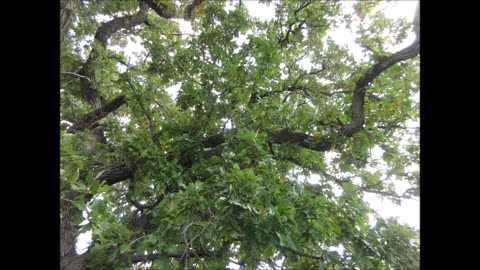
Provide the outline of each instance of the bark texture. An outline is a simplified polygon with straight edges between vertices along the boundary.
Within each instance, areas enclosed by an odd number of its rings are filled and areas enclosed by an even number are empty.
[[[191,19],[192,15],[193,12],[195,8],[201,4],[205,0],[195,0],[185,8],[184,15],[184,19],[187,20]]]
[[[101,25],[95,34],[94,39],[101,47],[106,48],[109,38],[120,30],[122,29],[129,28],[142,24],[147,20],[148,6],[141,2],[140,5],[140,9],[136,14],[122,17],[118,17]],[[94,69],[94,65],[98,52],[93,48],[90,53],[88,58],[78,73],[80,75],[85,77],[80,77],[81,85],[81,92],[83,99],[91,105],[95,109],[102,107],[104,100],[99,93],[99,91],[93,84],[95,76]]]
[[[118,97],[105,104],[99,108],[89,113],[88,113],[78,120],[69,128],[68,133],[77,133],[82,131],[86,129],[91,129],[95,128],[99,125],[99,121],[100,121],[104,118],[110,113],[115,111],[121,106],[127,102],[127,99],[125,95],[122,95]]]
[[[81,211],[79,211],[71,202],[80,194],[72,190],[67,192],[65,197],[61,199],[60,204],[61,217],[60,230],[60,269],[65,270],[72,270],[85,269],[86,265],[86,254],[78,255],[76,251],[75,246],[77,234],[77,229],[72,222],[76,215],[81,215]]]
[[[176,14],[176,10],[175,10],[173,1],[169,0],[160,1],[148,0],[142,0],[142,2],[146,4],[152,9],[161,17],[169,19],[169,18],[173,18]]]
[[[365,120],[364,111],[364,103],[366,91],[369,85],[379,74],[395,64],[399,62],[413,58],[418,55],[420,50],[418,37],[411,45],[389,56],[381,58],[379,61],[372,66],[357,80],[353,95],[351,108],[352,112],[352,121],[348,124],[342,127],[340,131],[341,135],[349,137],[362,128]]]
[[[72,2],[66,2],[62,0],[60,2],[60,49],[63,49],[64,45],[72,20],[73,7]]]

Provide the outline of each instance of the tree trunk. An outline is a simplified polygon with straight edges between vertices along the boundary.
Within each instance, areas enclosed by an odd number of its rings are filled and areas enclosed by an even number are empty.
[[[62,217],[61,216],[60,231],[60,269],[62,270],[85,269],[86,265],[86,254],[78,255],[75,248],[76,244],[76,233],[77,229],[73,221],[75,216],[83,214],[79,209],[72,205],[71,201],[73,201],[78,194],[76,191],[70,190],[66,196],[61,199],[60,205]]]
[[[80,210],[72,205],[70,201],[74,200],[78,193],[74,191],[70,190],[65,197],[61,199],[60,204],[61,221],[60,226],[60,269],[62,270],[85,269],[86,265],[86,254],[78,255],[75,250],[76,242],[76,233],[77,229],[72,222],[74,216],[82,214]],[[67,2],[60,0],[60,50],[62,50],[72,21],[72,12],[73,7],[71,1]]]
[[[93,48],[88,58],[78,73],[83,76],[80,80],[81,84],[81,92],[84,100],[92,106],[93,110],[77,121],[69,131],[71,133],[77,133],[87,129],[91,130],[92,140],[86,143],[85,148],[93,152],[93,146],[95,142],[105,142],[104,137],[103,130],[99,122],[109,114],[117,109],[127,101],[125,96],[120,96],[109,102],[105,102],[98,90],[91,82],[94,78],[94,74],[92,66],[95,61],[95,53]],[[78,222],[81,218],[74,218],[82,215],[82,211],[71,203],[79,194],[78,192],[68,189],[65,196],[61,198],[60,252],[60,270],[86,269],[86,264],[87,252],[81,255],[77,254],[76,249],[76,240],[78,228]],[[135,14],[116,18],[103,24],[97,31],[95,35],[95,40],[99,42],[106,49],[108,40],[113,34],[124,28],[131,28],[141,24],[147,20],[148,8],[147,4],[140,2],[140,10]],[[116,183],[116,179],[126,177],[131,177],[137,168],[134,163],[120,159],[119,161],[106,169],[103,178],[109,179],[109,184]],[[71,15],[73,11],[72,1],[61,0],[60,5],[60,31],[61,49],[63,48],[65,39],[69,30],[72,19]]]
[[[72,3],[70,2],[65,3],[65,2],[66,1],[62,0],[60,2],[60,50],[62,50],[64,46],[64,42],[70,28],[70,26],[72,19],[71,17],[72,13]]]

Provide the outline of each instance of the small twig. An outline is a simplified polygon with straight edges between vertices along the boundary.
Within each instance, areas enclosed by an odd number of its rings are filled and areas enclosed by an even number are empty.
[[[151,53],[150,50],[145,57],[145,59],[143,64],[143,68],[145,68],[146,62]]]
[[[226,121],[224,123],[222,129],[222,131],[225,131],[227,123],[230,121],[230,122],[232,126],[233,129],[232,117],[233,118],[237,113],[235,112],[232,116],[228,117]]]
[[[128,244],[130,246],[137,241],[141,239],[146,237],[148,235],[144,235],[144,236],[139,237],[135,239]]]
[[[69,199],[63,198],[60,199],[73,203],[74,201]]]
[[[91,81],[91,79],[86,76],[81,75],[76,73],[63,71],[64,72],[60,72],[60,74],[67,74],[76,76],[82,78],[87,79],[90,83]]]
[[[366,132],[369,142],[370,146],[369,148],[369,152],[370,156],[372,155],[371,151],[372,147],[372,143],[370,134],[363,126],[362,129]]]
[[[282,248],[294,254],[299,256],[304,257],[320,260],[324,260],[324,258],[319,256],[312,255],[306,254],[302,252],[300,252],[292,248],[287,247],[283,246],[279,246]]]
[[[351,180],[346,180],[340,179],[324,171],[321,171],[321,173],[325,176],[330,178],[334,180],[333,181],[339,185],[342,185],[344,183],[349,183],[350,181]]]
[[[155,134],[154,131],[154,126],[152,118],[150,114],[144,106],[141,100],[140,96],[141,95],[136,92],[135,88],[131,82],[129,77],[126,80],[133,92],[140,106],[144,113],[147,118],[149,127],[149,131],[152,139],[154,141],[153,139]]]
[[[205,227],[198,223],[192,222],[185,226],[185,227],[182,231],[183,236],[186,247],[182,256],[180,259],[184,259],[182,258],[185,257],[185,266],[187,270],[188,268],[188,258],[190,257],[189,253],[189,249],[196,257],[200,258],[200,257],[195,251],[193,248],[193,241],[197,238],[202,235],[204,230],[207,227]],[[195,225],[202,228],[201,232],[190,240],[188,240],[188,232],[187,232],[190,227]]]

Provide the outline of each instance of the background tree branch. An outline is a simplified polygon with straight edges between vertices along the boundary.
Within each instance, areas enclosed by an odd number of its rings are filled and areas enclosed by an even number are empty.
[[[352,112],[351,117],[352,121],[344,126],[340,131],[340,134],[349,137],[362,128],[364,123],[364,98],[369,84],[382,72],[398,62],[413,58],[419,54],[419,41],[417,38],[411,45],[389,56],[382,58],[365,72],[356,82],[352,100],[351,110]]]

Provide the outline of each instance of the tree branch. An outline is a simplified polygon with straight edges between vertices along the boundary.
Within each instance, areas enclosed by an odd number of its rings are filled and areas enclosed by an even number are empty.
[[[187,255],[191,257],[193,256],[202,257],[216,257],[218,258],[222,256],[228,249],[228,245],[225,244],[227,243],[231,243],[227,241],[222,244],[222,248],[218,251],[202,251],[190,249],[186,250],[182,253],[160,254],[156,253],[152,254],[140,255],[135,255],[131,257],[131,261],[134,263],[150,261],[157,259],[163,256],[170,258],[181,258]],[[227,246],[227,249],[225,249],[225,246]]]
[[[120,30],[126,28],[130,28],[139,25],[147,20],[148,8],[144,3],[140,3],[140,10],[135,14],[116,18],[101,25],[95,33],[95,41],[99,43],[104,48],[106,48],[108,40],[111,36]],[[95,76],[92,66],[98,54],[96,49],[92,48],[88,58],[78,73],[78,75],[83,76],[80,80],[81,84],[81,93],[84,100],[90,104],[95,109],[101,107],[104,101],[95,87],[91,83]]]
[[[139,25],[143,23],[147,20],[148,8],[144,3],[140,3],[140,10],[136,14],[119,17],[115,18],[110,21],[103,23],[98,29],[95,35],[95,39],[105,48],[107,45],[108,40],[111,36],[117,32],[122,29],[127,29]]]
[[[91,82],[90,78],[87,77],[76,73],[70,72],[59,72],[62,74],[66,74],[73,75],[78,77],[83,78],[89,81],[90,82]]]
[[[73,2],[70,1],[66,2],[62,0],[60,2],[60,49],[63,49],[65,40],[68,34],[70,27],[72,19],[73,9]]]
[[[175,4],[171,1],[162,1],[146,0],[142,0],[140,1],[146,4],[158,14],[159,16],[167,19],[172,18],[176,15]],[[173,7],[174,8],[170,8],[169,6]]]
[[[297,251],[292,248],[287,247],[283,246],[281,246],[278,248],[284,249],[294,254],[299,256],[311,258],[319,260],[324,260],[324,258],[322,257],[317,256],[313,255],[306,254],[302,252]]]
[[[126,80],[132,90],[133,93],[141,109],[147,118],[149,127],[149,131],[152,139],[153,141],[155,136],[154,130],[154,126],[152,118],[150,113],[145,107],[140,97],[140,94],[138,94],[129,77],[128,76]]]
[[[135,162],[133,158],[122,158],[118,159],[107,166],[106,166],[99,170],[99,172],[95,174],[95,179],[102,183],[104,180],[107,185],[112,185],[119,182],[129,179],[134,176],[135,173],[139,166],[143,165],[144,160],[139,160]]]
[[[85,115],[75,122],[68,130],[69,133],[77,133],[82,131],[86,129],[92,129],[98,126],[98,122],[105,117],[110,113],[116,110],[121,106],[127,102],[127,99],[125,95],[122,95],[118,97],[105,104],[99,108]]]
[[[138,167],[144,164],[146,160],[142,159],[136,161],[132,156],[127,158],[120,158],[110,164],[99,170],[95,177],[100,182],[105,181],[108,186],[131,178],[129,177],[133,177]],[[305,148],[316,151],[329,151],[333,145],[325,139],[319,140],[312,136],[297,132],[291,132],[286,129],[279,131],[266,131],[269,135],[269,141],[276,144],[289,143],[293,143]],[[219,133],[210,136],[202,140],[201,143],[205,148],[212,148],[225,142],[225,137],[223,133]],[[187,168],[191,167],[195,161],[187,158],[180,160],[180,164]],[[203,152],[203,157],[208,158],[214,155],[218,155],[220,152],[212,149]],[[165,156],[167,161],[173,160],[176,156],[172,153],[167,153]],[[155,142],[159,137],[157,133],[154,137]]]
[[[293,143],[297,144],[302,147],[312,150],[318,151],[322,151],[322,152],[331,150],[332,144],[325,139],[319,140],[312,136],[305,134],[297,132],[291,132],[287,129],[284,129],[280,131],[266,131],[269,135],[269,139],[274,143],[278,144],[285,143]]]
[[[365,192],[378,194],[384,196],[384,197],[388,197],[396,199],[413,199],[413,198],[409,193],[412,191],[419,189],[418,187],[413,187],[406,190],[405,191],[402,195],[400,195],[392,191],[386,191],[370,189],[372,188],[369,186],[360,186],[359,189],[360,190]]]
[[[220,133],[208,137],[203,140],[202,139],[202,144],[205,148],[209,148],[214,147],[221,144],[225,142],[225,138],[223,134],[221,133]]]
[[[352,121],[340,129],[340,134],[349,137],[362,128],[364,123],[364,99],[366,92],[366,90],[370,83],[382,72],[398,62],[413,58],[419,54],[419,41],[417,38],[411,45],[387,57],[381,58],[378,62],[368,69],[366,73],[361,76],[356,83],[352,100],[351,111],[352,109]]]
[[[164,198],[164,194],[157,195],[156,201],[149,205],[145,205],[138,202],[132,199],[130,194],[135,192],[135,186],[134,177],[132,177],[130,178],[129,189],[126,195],[126,200],[135,207],[139,210],[142,211],[150,209],[152,209],[161,202]]]
[[[185,8],[184,15],[184,19],[187,20],[191,19],[193,11],[193,10],[203,2],[205,1],[203,0],[195,0]]]

